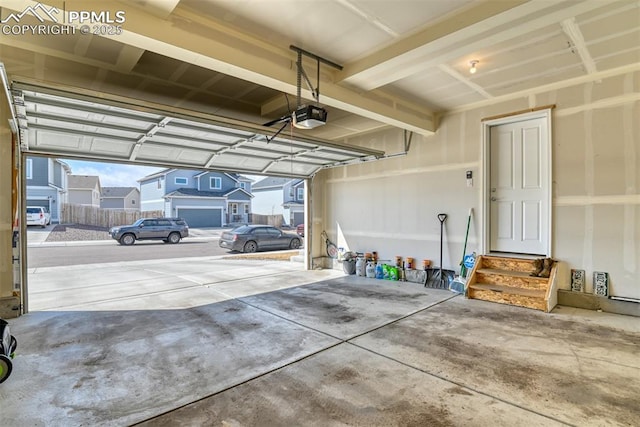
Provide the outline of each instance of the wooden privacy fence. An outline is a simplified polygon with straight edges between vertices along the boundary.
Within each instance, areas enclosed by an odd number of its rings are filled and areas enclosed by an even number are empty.
[[[61,209],[61,223],[89,225],[109,228],[114,226],[131,224],[140,218],[157,217],[162,217],[164,213],[161,210],[141,212],[137,211],[128,211],[109,209],[105,209],[89,206],[69,204],[62,204]]]
[[[283,215],[266,215],[251,213],[253,214],[249,214],[249,223],[254,224],[258,224],[269,225],[274,226],[279,228],[283,226],[284,220]]]

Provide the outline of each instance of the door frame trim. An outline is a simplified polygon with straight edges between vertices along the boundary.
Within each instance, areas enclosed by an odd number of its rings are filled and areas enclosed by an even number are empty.
[[[545,249],[547,257],[552,257],[552,234],[553,226],[552,222],[553,214],[552,195],[553,191],[552,168],[553,170],[552,155],[552,113],[553,105],[546,108],[522,114],[512,115],[495,119],[483,120],[481,125],[482,145],[481,155],[482,181],[482,185],[480,207],[482,218],[481,239],[480,252],[483,254],[491,254],[490,249],[490,206],[489,202],[490,194],[489,184],[490,178],[490,154],[489,150],[490,134],[491,127],[534,119],[545,119],[547,126],[547,157],[542,161],[546,161],[548,165],[547,172],[548,188],[547,195],[548,211],[547,246]]]

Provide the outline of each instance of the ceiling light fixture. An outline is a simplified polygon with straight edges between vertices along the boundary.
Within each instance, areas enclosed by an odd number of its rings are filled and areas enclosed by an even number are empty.
[[[477,60],[474,60],[470,61],[470,63],[471,66],[469,70],[469,71],[471,74],[475,74],[477,70],[476,65],[481,61]]]

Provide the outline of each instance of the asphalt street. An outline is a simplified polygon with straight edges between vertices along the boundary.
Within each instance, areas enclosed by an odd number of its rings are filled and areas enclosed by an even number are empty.
[[[27,260],[28,268],[51,267],[117,262],[137,261],[212,256],[217,256],[231,254],[228,250],[220,248],[218,244],[219,237],[223,229],[190,229],[190,236],[184,239],[179,244],[168,244],[158,241],[137,241],[133,246],[121,246],[114,239],[100,240],[70,241],[48,241],[47,239],[54,226],[43,228],[29,227],[27,233]]]

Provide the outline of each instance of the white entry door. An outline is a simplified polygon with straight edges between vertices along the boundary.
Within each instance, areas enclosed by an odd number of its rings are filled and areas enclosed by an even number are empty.
[[[547,118],[532,119],[491,126],[489,144],[490,159],[489,168],[489,205],[490,251],[549,256],[550,189],[549,138]]]

